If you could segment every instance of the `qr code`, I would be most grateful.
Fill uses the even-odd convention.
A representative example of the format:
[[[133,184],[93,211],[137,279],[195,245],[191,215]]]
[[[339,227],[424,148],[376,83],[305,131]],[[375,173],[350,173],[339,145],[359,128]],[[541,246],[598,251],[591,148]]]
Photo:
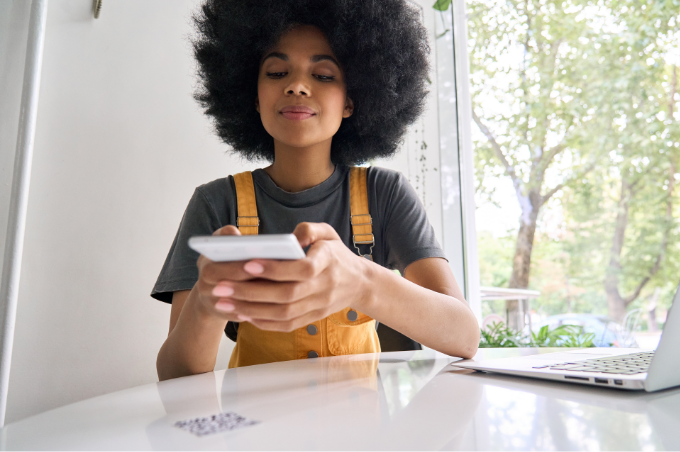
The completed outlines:
[[[251,420],[232,412],[226,412],[206,417],[202,417],[176,422],[174,425],[179,428],[187,431],[199,437],[214,434],[225,432],[244,427],[254,425],[259,423],[259,421]]]

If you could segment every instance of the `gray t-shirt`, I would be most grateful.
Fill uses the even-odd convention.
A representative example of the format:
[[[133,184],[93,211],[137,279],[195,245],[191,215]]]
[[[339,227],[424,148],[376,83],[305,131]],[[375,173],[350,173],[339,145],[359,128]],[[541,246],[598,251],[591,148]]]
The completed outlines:
[[[369,211],[372,217],[375,242],[373,253],[374,262],[387,268],[399,270],[402,274],[408,265],[420,259],[434,257],[445,257],[426,215],[425,209],[410,184],[401,173],[377,167],[371,167],[368,171],[367,182],[369,205]],[[259,234],[291,233],[300,222],[324,222],[333,226],[344,243],[354,252],[350,222],[349,181],[349,167],[337,165],[335,171],[327,180],[312,188],[298,193],[287,192],[278,187],[263,169],[252,171],[258,213],[260,220]],[[198,279],[197,261],[199,254],[188,247],[188,238],[197,235],[210,235],[224,225],[236,225],[237,205],[233,178],[229,176],[200,186],[195,191],[187,207],[177,233],[151,295],[158,300],[171,303],[173,291],[191,290]],[[364,247],[361,252],[367,253],[368,249]]]

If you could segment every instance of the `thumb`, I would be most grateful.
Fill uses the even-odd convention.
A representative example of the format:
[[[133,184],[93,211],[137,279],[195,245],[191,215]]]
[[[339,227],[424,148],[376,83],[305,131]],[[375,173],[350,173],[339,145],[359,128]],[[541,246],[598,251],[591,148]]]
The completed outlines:
[[[340,238],[333,227],[326,223],[316,223],[304,222],[298,224],[293,233],[297,238],[302,248],[304,248],[320,240],[340,240]]]
[[[213,232],[212,236],[237,235],[241,235],[241,233],[237,227],[233,225],[227,225]]]

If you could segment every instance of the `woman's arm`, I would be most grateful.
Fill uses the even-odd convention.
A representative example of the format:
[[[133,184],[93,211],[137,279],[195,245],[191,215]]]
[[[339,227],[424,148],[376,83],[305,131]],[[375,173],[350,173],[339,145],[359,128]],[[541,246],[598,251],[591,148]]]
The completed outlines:
[[[247,263],[235,262],[215,263],[201,256],[198,263],[199,280],[191,291],[176,292],[173,297],[169,335],[158,354],[157,369],[160,380],[213,371],[219,346],[227,321],[250,321],[260,329],[278,331],[292,331],[350,306],[376,319],[429,347],[450,355],[469,358],[475,355],[479,340],[479,331],[476,319],[467,305],[448,265],[443,259],[429,258],[416,261],[406,268],[404,278],[353,253],[340,240],[333,228],[326,224],[301,223],[295,231],[302,246],[310,246],[306,258],[295,261],[256,260]],[[238,234],[236,227],[228,226],[219,230],[217,234]]]
[[[227,320],[205,312],[197,301],[197,292],[195,287],[190,291],[174,292],[172,303],[169,335],[160,350],[157,359],[157,372],[160,381],[178,377],[213,371],[221,339]]]
[[[240,282],[222,281],[217,285],[230,293],[228,303],[231,309],[260,329],[278,331],[292,331],[343,309],[349,306],[380,321],[425,345],[447,354],[468,358],[474,356],[479,343],[479,329],[476,319],[467,305],[451,271],[444,259],[430,258],[417,261],[406,267],[404,278],[355,254],[345,246],[331,226],[321,223],[301,223],[294,232],[303,247],[310,246],[306,258],[295,261],[254,260],[245,264],[242,269],[261,280]]]
[[[250,281],[254,277],[243,270],[244,262],[213,262],[201,255],[197,263],[200,278],[191,291],[178,291],[173,294],[169,333],[167,338],[160,350],[157,359],[157,373],[161,381],[178,377],[213,371],[221,339],[228,321],[239,321],[238,313],[223,309],[224,298],[215,293],[215,287],[218,282]],[[235,226],[227,226],[216,231],[213,235],[241,235]]]
[[[447,262],[440,258],[426,258],[414,262],[406,268],[404,278],[400,277],[393,272],[376,265],[370,266],[368,290],[371,294],[359,310],[424,345],[450,355],[469,359],[475,355],[479,342],[479,329],[477,321],[464,299],[463,295]]]

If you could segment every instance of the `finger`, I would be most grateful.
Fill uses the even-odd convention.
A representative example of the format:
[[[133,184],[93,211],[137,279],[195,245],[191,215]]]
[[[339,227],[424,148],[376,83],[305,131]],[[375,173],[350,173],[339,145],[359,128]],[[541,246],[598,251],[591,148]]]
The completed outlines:
[[[303,248],[321,240],[340,240],[340,238],[333,227],[326,223],[318,223],[304,222],[298,224],[293,233],[297,238],[300,244]]]
[[[306,326],[325,317],[325,310],[321,309],[319,310],[311,311],[296,318],[288,320],[274,320],[254,319],[250,322],[259,329],[270,331],[285,332],[291,332],[295,330]]]
[[[241,235],[240,231],[236,226],[232,225],[227,225],[213,232],[212,236],[229,235]]]
[[[239,317],[237,312],[235,312],[233,300],[226,298],[212,298],[209,303],[212,303],[212,306],[214,314],[223,319],[228,321],[237,322],[241,321]]]
[[[203,255],[200,255],[198,259],[197,264],[199,271],[203,272],[203,269],[209,266],[211,267],[209,271],[211,275],[210,280],[214,282],[220,279],[218,274],[225,272],[230,274],[234,273],[235,280],[240,280],[253,279],[242,272],[242,262],[215,262]],[[227,225],[213,232],[212,236],[238,235],[242,235],[236,226],[231,225]]]
[[[289,321],[304,315],[309,312],[314,310],[319,309],[319,300],[315,297],[311,297],[289,304],[271,303],[256,303],[238,300],[229,299],[228,303],[232,305],[233,309],[229,307],[226,309],[232,309],[228,312],[235,314],[238,317],[250,319],[254,321]]]
[[[244,261],[224,262],[213,262],[206,258],[199,261],[199,270],[201,275],[200,279],[207,283],[214,285],[222,281],[243,281],[252,280],[258,277],[244,270]]]
[[[314,293],[317,285],[314,280],[302,281],[271,281],[263,279],[259,279],[254,281],[232,282],[221,282],[217,284],[214,295],[219,296],[226,296],[238,300],[252,302],[279,303],[293,303],[309,296]]]
[[[225,320],[238,323],[246,321],[251,321],[252,319],[246,315],[238,313],[236,306],[237,301],[227,298],[218,298],[213,307],[214,313],[219,317]]]
[[[265,260],[254,260],[250,261],[243,266],[243,270],[247,273],[260,278],[273,281],[306,281],[315,278],[325,270],[331,262],[332,256],[329,241],[321,241],[313,244],[305,258],[297,260],[287,261]]]
[[[230,298],[231,292],[225,292],[221,286],[217,286],[206,282],[201,279],[199,279],[195,286],[200,298],[207,301],[204,302],[212,307],[219,299],[224,298]]]

